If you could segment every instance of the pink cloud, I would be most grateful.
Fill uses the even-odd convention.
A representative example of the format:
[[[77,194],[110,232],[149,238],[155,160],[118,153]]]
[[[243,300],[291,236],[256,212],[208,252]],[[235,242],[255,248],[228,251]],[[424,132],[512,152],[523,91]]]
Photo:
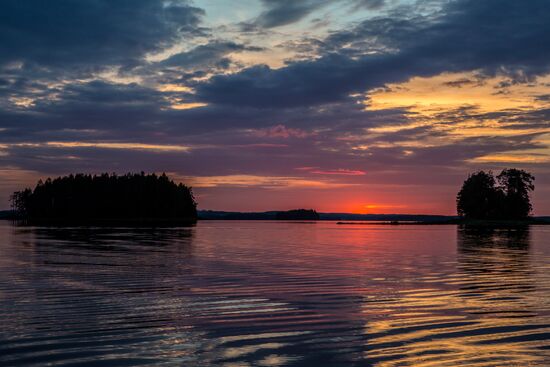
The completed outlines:
[[[310,171],[318,169],[320,167],[314,166],[306,166],[302,167],[296,167],[295,170],[306,171]]]
[[[366,172],[361,170],[340,169],[330,170],[323,170],[318,168],[320,167],[297,167],[296,170],[306,171],[313,174],[332,175],[360,176],[365,175],[366,175]]]
[[[281,124],[267,128],[254,130],[252,133],[253,135],[258,137],[277,138],[285,138],[285,139],[293,137],[298,138],[304,138],[315,134],[309,133],[301,129],[289,128]]]

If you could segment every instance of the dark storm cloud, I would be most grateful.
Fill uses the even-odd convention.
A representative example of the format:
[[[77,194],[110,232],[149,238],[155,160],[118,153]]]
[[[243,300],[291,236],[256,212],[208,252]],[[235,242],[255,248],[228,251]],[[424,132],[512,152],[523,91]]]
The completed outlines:
[[[228,61],[226,55],[237,52],[246,51],[252,51],[256,52],[264,50],[260,47],[248,46],[228,41],[212,41],[207,44],[200,45],[188,51],[173,55],[158,63],[164,67],[176,67],[188,70],[199,68],[203,69],[213,67],[220,67],[225,68]]]
[[[166,3],[156,0],[99,0],[85,1],[63,0],[50,1],[28,0],[5,0],[0,3],[0,63],[20,62],[40,65],[46,67],[66,67],[80,66],[88,68],[116,65],[126,66],[136,64],[147,53],[161,50],[170,45],[184,35],[196,34],[201,32],[199,25],[203,13],[201,9],[191,6],[185,1],[177,1]]]
[[[55,111],[63,111],[63,106],[74,106],[74,104],[103,106],[108,105],[123,107],[127,105],[135,106],[136,105],[144,105],[151,104],[162,108],[160,97],[163,94],[137,84],[115,84],[102,81],[93,81],[86,83],[72,84],[64,88],[62,97],[60,103],[50,102],[55,104]]]
[[[135,84],[115,84],[99,81],[94,81],[86,83],[73,83],[60,90],[56,90],[56,99],[46,98],[35,101],[33,107],[21,110],[0,110],[0,128],[6,129],[0,134],[1,141],[22,141],[29,142],[49,140],[56,140],[65,136],[63,132],[67,129],[74,130],[73,138],[86,139],[87,135],[82,135],[78,130],[94,130],[108,132],[114,137],[119,137],[124,134],[132,135],[127,129],[135,129],[142,134],[150,132],[156,122],[160,121],[162,109],[167,107],[170,103],[165,99],[172,94],[163,93]],[[91,138],[97,138],[96,134]]]
[[[216,76],[206,83],[198,86],[198,96],[208,102],[262,107],[279,106],[315,105],[344,100],[351,93],[365,91],[388,83],[404,81],[413,76],[432,76],[446,71],[451,72],[478,70],[486,75],[505,74],[517,81],[526,81],[533,77],[550,71],[550,6],[546,0],[534,0],[527,2],[518,2],[514,0],[460,0],[449,3],[438,17],[394,18],[383,18],[375,20],[367,20],[351,31],[339,32],[326,39],[325,43],[329,49],[338,50],[347,43],[366,43],[386,50],[375,55],[357,56],[352,57],[335,52],[316,59],[291,63],[286,67],[274,70],[264,66],[255,66],[236,74]]]
[[[334,54],[315,61],[307,61],[296,63],[278,70],[273,70],[266,66],[254,66],[236,74],[226,76],[222,75],[215,76],[206,83],[197,85],[197,95],[203,100],[215,103],[253,106],[262,108],[269,107],[292,107],[325,103],[343,100],[345,96],[343,90],[350,90],[343,84],[353,83],[357,87],[357,83],[354,76],[361,71],[355,62],[347,58]]]
[[[298,1],[294,0],[261,0],[266,9],[254,22],[255,25],[266,28],[272,28],[287,25],[298,21],[304,18],[316,10],[328,4],[328,0],[302,0]]]
[[[243,129],[258,129],[271,126],[282,125],[295,126],[308,131],[312,129],[328,126],[335,128],[341,126],[347,129],[368,125],[365,119],[374,114],[364,113],[358,104],[346,104],[335,106],[322,112],[312,108],[259,110],[255,108],[211,105],[206,107],[186,110],[172,110],[170,99],[180,97],[182,93],[170,92],[161,92],[135,84],[125,85],[94,81],[87,83],[73,84],[60,91],[57,99],[51,100],[36,101],[32,108],[12,111],[0,110],[0,129],[4,129],[0,135],[0,143],[61,141],[95,141],[99,139],[147,142],[157,144],[173,144],[188,143],[212,145],[224,141],[233,140],[231,144],[237,144]],[[227,135],[234,130],[237,135]],[[361,123],[356,122],[361,117]]]

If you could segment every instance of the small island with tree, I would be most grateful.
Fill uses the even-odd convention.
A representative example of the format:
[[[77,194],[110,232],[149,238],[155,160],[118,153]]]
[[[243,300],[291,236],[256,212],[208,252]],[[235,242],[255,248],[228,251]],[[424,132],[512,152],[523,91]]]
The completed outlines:
[[[529,195],[535,190],[534,182],[536,177],[526,171],[517,169],[504,169],[495,177],[491,171],[487,172],[481,170],[469,175],[456,197],[457,213],[460,217],[460,222],[468,224],[519,224],[538,223],[530,215],[532,211],[532,206]]]
[[[304,220],[311,221],[309,220],[315,221],[320,219],[319,214],[315,210],[311,209],[295,209],[293,210],[285,211],[281,211],[276,213],[276,220]]]
[[[80,174],[65,176],[38,182],[34,189],[29,188],[13,193],[11,200],[12,210],[18,220],[31,225],[181,225],[193,223],[197,220],[197,206],[191,189],[181,183],[177,184],[166,175],[146,174],[142,173],[119,175],[106,173],[98,175]]]

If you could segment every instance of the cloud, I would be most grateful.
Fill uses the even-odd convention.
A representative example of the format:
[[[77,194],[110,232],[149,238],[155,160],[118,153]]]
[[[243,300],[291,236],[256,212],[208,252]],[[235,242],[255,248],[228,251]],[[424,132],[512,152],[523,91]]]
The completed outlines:
[[[309,136],[313,134],[300,129],[290,128],[280,124],[278,125],[267,128],[254,130],[251,132],[253,136],[261,137],[274,138],[282,138],[286,139],[294,137],[299,138],[304,138]]]
[[[175,1],[168,3],[155,0],[143,0],[121,1],[99,0],[86,1],[58,0],[54,2],[47,2],[36,0],[21,1],[15,0],[5,0],[0,3],[0,64],[21,63],[25,67],[64,68],[83,68],[89,70],[111,66],[130,66],[139,63],[146,54],[160,51],[170,46],[183,37],[187,37],[203,33],[199,26],[204,11],[190,5],[185,1]]]
[[[119,142],[90,142],[68,141],[50,141],[45,143],[21,143],[13,144],[13,146],[35,148],[45,147],[70,149],[71,148],[81,148],[104,149],[140,150],[158,152],[188,152],[191,148],[187,146],[152,144],[139,143]],[[4,145],[4,148],[9,148],[11,145]]]
[[[345,57],[336,54],[324,57],[320,60],[299,62],[277,70],[273,70],[266,66],[255,66],[235,74],[214,76],[209,81],[196,86],[197,98],[214,103],[252,106],[260,108],[273,107],[278,108],[303,106],[342,101],[352,89],[364,84],[357,81],[354,77],[359,72],[357,63]]]
[[[354,184],[328,181],[305,179],[307,178],[293,177],[265,176],[254,175],[245,175],[205,176],[185,177],[184,180],[188,182],[194,187],[216,187],[220,186],[229,187],[259,187],[271,189],[309,188],[324,189],[342,188],[343,187],[354,186]]]
[[[550,155],[539,154],[535,154],[527,155],[524,153],[520,154],[492,154],[484,156],[477,157],[469,161],[473,163],[494,163],[517,164],[531,164],[550,163]]]
[[[321,175],[327,175],[350,176],[361,176],[366,175],[366,172],[362,170],[348,169],[341,169],[343,168],[328,170],[324,170],[317,167],[310,167],[307,166],[303,167],[298,167],[294,169],[312,174]]]
[[[314,170],[310,171],[310,173],[323,175],[333,175],[352,176],[362,176],[366,174],[366,172],[361,170],[340,169],[337,169],[333,170]]]
[[[385,5],[385,0],[352,0],[351,2],[355,11],[356,10],[363,8],[370,10],[377,10],[381,8]]]
[[[230,60],[226,57],[228,54],[246,51],[250,51],[257,52],[262,51],[261,47],[248,46],[229,41],[225,41],[213,40],[206,44],[200,45],[188,51],[175,54],[160,62],[159,65],[163,67],[176,67],[184,69],[188,72],[195,69],[206,69],[215,68],[224,69],[229,66]]]
[[[535,0],[523,3],[511,0],[489,0],[485,1],[460,0],[449,3],[442,11],[432,15],[410,17],[406,14],[373,20],[367,20],[350,31],[337,32],[324,41],[327,49],[342,50],[347,43],[356,43],[366,47],[364,55],[353,52],[329,53],[317,58],[290,63],[287,67],[275,69],[264,66],[255,66],[234,74],[215,76],[208,81],[197,85],[197,96],[207,102],[245,106],[270,107],[290,107],[316,105],[343,101],[351,94],[365,91],[391,83],[403,82],[414,76],[431,76],[446,72],[455,72],[476,70],[485,75],[506,75],[514,80],[527,81],[538,75],[550,72],[548,57],[550,50],[550,23],[546,21],[550,15],[550,8],[544,0]],[[372,47],[379,51],[372,54]]]
[[[328,4],[329,0],[302,0],[298,1],[292,0],[261,0],[266,9],[254,22],[255,25],[266,28],[272,28],[286,25],[297,22],[316,10]]]

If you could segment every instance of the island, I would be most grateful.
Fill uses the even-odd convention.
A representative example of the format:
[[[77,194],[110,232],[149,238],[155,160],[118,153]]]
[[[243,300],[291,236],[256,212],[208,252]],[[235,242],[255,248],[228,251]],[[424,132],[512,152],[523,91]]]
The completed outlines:
[[[197,204],[193,195],[191,188],[181,183],[177,184],[165,174],[158,175],[141,172],[122,175],[104,173],[99,175],[81,174],[73,174],[53,179],[40,180],[33,189],[29,188],[13,193],[11,200],[12,211],[15,217],[20,223],[34,225],[174,225],[187,225],[197,221]]]
[[[320,219],[319,214],[315,210],[311,209],[295,209],[293,210],[277,212],[276,216],[276,220],[306,220],[311,221],[311,220],[315,221]]]
[[[547,224],[548,222],[542,218],[533,218],[531,214],[533,209],[530,197],[535,188],[534,184],[535,178],[531,173],[519,169],[504,169],[496,176],[490,171],[480,170],[469,175],[463,184],[456,197],[457,211],[459,217],[458,224],[464,224],[482,226],[496,226],[501,225],[508,226],[532,224]]]

